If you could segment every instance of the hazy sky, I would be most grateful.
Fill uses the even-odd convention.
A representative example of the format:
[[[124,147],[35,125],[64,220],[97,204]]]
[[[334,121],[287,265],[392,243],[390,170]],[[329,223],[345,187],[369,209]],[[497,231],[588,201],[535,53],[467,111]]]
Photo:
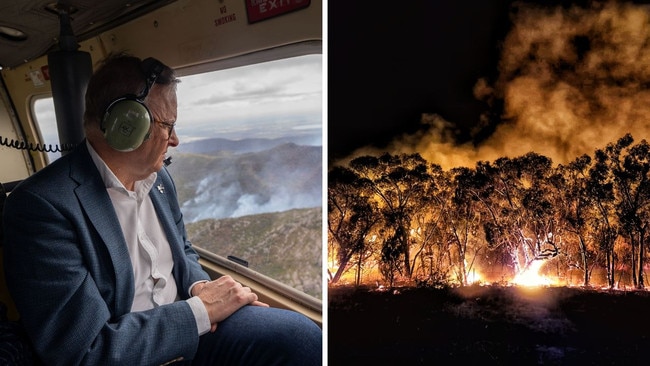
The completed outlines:
[[[219,71],[212,74],[205,74],[182,78],[178,88],[179,107],[178,114],[178,132],[182,142],[218,133],[220,137],[236,139],[255,137],[273,138],[294,134],[315,133],[322,134],[322,55],[309,55],[289,60],[284,60]]]
[[[206,137],[219,137],[233,139],[252,137],[272,138],[290,135],[307,134],[314,136],[314,145],[320,145],[322,141],[322,115],[323,91],[322,55],[308,55],[295,58],[202,74],[181,77],[181,82],[178,86],[178,107],[177,133],[182,143]],[[41,130],[46,144],[58,144],[53,105],[51,100],[36,103],[36,112],[41,125]]]

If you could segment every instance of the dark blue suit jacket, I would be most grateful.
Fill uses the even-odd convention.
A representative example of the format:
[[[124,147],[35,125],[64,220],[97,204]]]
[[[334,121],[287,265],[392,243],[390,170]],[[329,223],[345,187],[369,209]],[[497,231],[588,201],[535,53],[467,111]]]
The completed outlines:
[[[119,223],[104,184],[84,142],[71,152],[22,182],[8,197],[4,210],[5,248],[4,265],[7,283],[23,322],[40,358],[49,365],[103,364],[139,365],[160,364],[179,357],[191,358],[196,351],[199,338],[190,306],[184,300],[147,311],[131,313],[130,309],[134,295],[134,278],[128,251]],[[189,287],[196,281],[210,279],[198,263],[198,257],[187,239],[182,215],[178,206],[175,185],[164,167],[159,173],[150,195],[171,247],[174,261],[174,274],[180,297],[187,300]],[[160,184],[164,187],[162,194],[157,188]]]

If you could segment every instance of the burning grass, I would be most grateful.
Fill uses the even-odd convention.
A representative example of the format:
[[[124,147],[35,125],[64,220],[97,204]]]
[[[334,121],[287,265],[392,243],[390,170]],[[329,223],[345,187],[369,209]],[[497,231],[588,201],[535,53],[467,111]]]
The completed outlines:
[[[328,360],[331,365],[385,364],[413,364],[531,365],[613,365],[650,364],[650,291],[607,291],[591,289],[562,287],[474,286],[438,289],[418,288],[403,288],[380,292],[370,288],[335,287],[329,288],[328,321]]]

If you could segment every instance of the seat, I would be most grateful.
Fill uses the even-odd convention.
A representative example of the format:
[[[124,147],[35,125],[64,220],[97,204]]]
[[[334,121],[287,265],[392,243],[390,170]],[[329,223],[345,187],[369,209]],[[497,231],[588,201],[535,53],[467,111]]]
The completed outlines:
[[[11,298],[6,284],[4,270],[2,265],[3,257],[4,231],[3,233],[4,228],[1,219],[0,222],[0,270],[0,293],[0,302],[5,305],[6,315],[10,320],[18,320],[18,314],[12,299]],[[4,208],[4,204],[7,196],[7,192],[4,184],[0,183],[0,219],[2,216]]]
[[[0,183],[0,248],[2,248],[3,240],[4,240],[3,233],[3,229],[2,220],[1,220],[4,207],[4,203],[6,199],[7,193],[2,183]]]
[[[6,283],[4,269],[2,265],[4,259],[3,254],[4,235],[2,221],[0,220],[0,364],[5,365],[34,365],[36,364],[32,349],[22,326],[18,320],[19,316],[14,303],[9,293]],[[7,195],[4,184],[0,183],[0,219],[4,212],[4,205]]]

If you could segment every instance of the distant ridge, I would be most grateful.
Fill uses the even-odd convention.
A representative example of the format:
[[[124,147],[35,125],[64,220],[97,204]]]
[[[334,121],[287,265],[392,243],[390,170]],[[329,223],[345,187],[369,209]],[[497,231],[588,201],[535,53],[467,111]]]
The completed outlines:
[[[212,138],[193,141],[180,144],[177,149],[179,152],[199,154],[215,154],[226,151],[236,153],[258,152],[270,149],[279,145],[289,143],[293,143],[299,145],[309,145],[313,146],[314,136],[288,136],[279,138],[250,138],[239,140],[234,140],[222,138]]]

